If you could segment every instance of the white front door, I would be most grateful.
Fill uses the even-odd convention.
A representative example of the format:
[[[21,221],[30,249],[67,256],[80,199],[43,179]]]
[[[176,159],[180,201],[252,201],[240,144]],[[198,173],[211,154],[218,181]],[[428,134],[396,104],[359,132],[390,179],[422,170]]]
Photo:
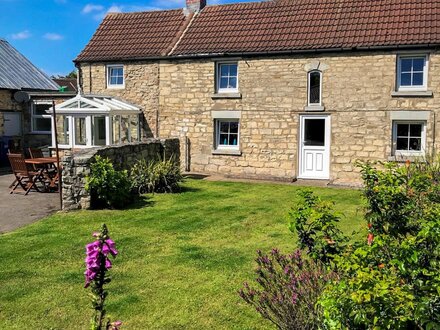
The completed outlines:
[[[330,151],[330,116],[324,116],[304,115],[300,117],[300,144],[299,167],[299,178],[306,179],[329,179]]]

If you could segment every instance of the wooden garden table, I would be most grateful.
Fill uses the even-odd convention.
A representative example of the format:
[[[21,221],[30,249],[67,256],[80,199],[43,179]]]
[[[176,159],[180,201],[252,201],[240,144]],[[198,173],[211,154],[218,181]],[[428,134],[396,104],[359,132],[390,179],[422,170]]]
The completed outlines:
[[[57,158],[55,157],[42,157],[40,158],[35,158],[27,159],[24,161],[28,164],[34,165],[42,167],[44,169],[42,173],[49,181],[49,186],[50,188],[54,188],[58,185],[55,183],[59,180],[58,173],[57,169],[54,176],[49,171],[49,167],[52,166],[56,169],[56,164]]]

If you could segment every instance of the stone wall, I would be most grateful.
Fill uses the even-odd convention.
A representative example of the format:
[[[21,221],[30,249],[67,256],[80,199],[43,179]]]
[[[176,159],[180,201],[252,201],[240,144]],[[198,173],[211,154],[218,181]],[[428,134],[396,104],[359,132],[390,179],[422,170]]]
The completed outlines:
[[[107,88],[106,79],[106,64],[121,64],[120,62],[112,63],[92,63],[94,64],[82,63],[81,66],[82,87],[84,93],[107,95],[121,98],[140,107],[144,115],[143,130],[143,138],[150,138],[156,135],[158,114],[159,90],[159,62],[140,61],[138,62],[124,62],[125,88]]]
[[[433,97],[396,97],[391,95],[395,89],[397,52],[358,52],[334,54],[280,57],[274,58],[239,58],[239,90],[241,98],[231,99],[214,97],[215,61],[211,59],[197,60],[163,61],[160,66],[159,130],[161,138],[176,137],[181,139],[182,156],[185,138],[190,141],[190,170],[196,172],[219,173],[228,175],[289,180],[296,178],[298,171],[299,117],[304,114],[307,101],[307,68],[319,66],[323,71],[322,98],[325,111],[318,114],[327,114],[331,116],[331,137],[330,178],[333,183],[350,184],[360,181],[358,170],[353,166],[356,160],[386,160],[391,156],[392,144],[391,112],[406,110],[423,110],[431,112],[427,125],[427,150],[440,147],[440,130],[433,129],[436,122],[438,127],[440,79],[440,54],[431,51],[429,62],[428,89],[433,92]],[[240,143],[241,155],[218,155],[213,153],[214,135],[212,111],[240,111]]]
[[[97,155],[111,160],[116,169],[125,169],[129,170],[134,163],[140,159],[152,160],[162,156],[167,159],[173,156],[178,160],[180,156],[179,151],[179,139],[173,139],[159,140],[157,139],[149,139],[146,142],[107,147],[86,149],[73,153],[65,152],[65,156],[62,158],[61,165],[63,169],[62,175],[63,187],[63,210],[87,209],[90,208],[91,197],[85,190],[85,177],[90,174],[90,165]]]
[[[20,150],[23,146],[23,141],[22,136],[15,136],[10,140],[5,141],[1,138],[5,135],[5,112],[23,112],[24,106],[16,102],[13,97],[14,91],[8,90],[0,90],[0,139],[3,141],[0,141],[0,167],[9,166],[9,162],[7,159],[6,154],[8,149],[15,150],[15,149]],[[23,117],[22,119],[22,125],[23,123]]]

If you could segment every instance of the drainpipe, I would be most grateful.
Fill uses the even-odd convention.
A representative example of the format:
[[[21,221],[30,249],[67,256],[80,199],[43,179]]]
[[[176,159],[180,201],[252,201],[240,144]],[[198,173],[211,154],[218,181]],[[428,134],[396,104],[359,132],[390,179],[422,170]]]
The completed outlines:
[[[433,135],[432,150],[432,154],[433,158],[435,156],[436,148],[436,114],[434,110],[433,113]]]
[[[78,64],[76,64],[77,74],[77,84],[78,94],[82,94],[83,87],[82,84],[82,70],[80,65]]]

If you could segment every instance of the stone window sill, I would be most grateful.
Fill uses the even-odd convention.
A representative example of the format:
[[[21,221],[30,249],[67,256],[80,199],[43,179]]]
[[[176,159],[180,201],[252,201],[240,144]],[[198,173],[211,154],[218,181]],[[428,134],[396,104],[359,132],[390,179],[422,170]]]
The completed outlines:
[[[308,112],[317,112],[324,111],[325,109],[325,107],[323,106],[307,106],[303,109]]]
[[[404,163],[407,161],[415,162],[413,161],[425,162],[423,153],[419,155],[399,155],[389,156],[387,160],[390,162],[403,163]]]
[[[431,97],[433,96],[433,92],[431,91],[393,91],[391,94],[392,97]]]
[[[242,94],[240,93],[214,93],[216,94],[212,94],[211,97],[213,99],[240,99],[242,98]]]
[[[231,150],[225,149],[223,150],[219,149],[215,149],[217,150],[212,150],[212,154],[215,155],[228,155],[241,156],[242,154],[243,153],[239,150]]]

